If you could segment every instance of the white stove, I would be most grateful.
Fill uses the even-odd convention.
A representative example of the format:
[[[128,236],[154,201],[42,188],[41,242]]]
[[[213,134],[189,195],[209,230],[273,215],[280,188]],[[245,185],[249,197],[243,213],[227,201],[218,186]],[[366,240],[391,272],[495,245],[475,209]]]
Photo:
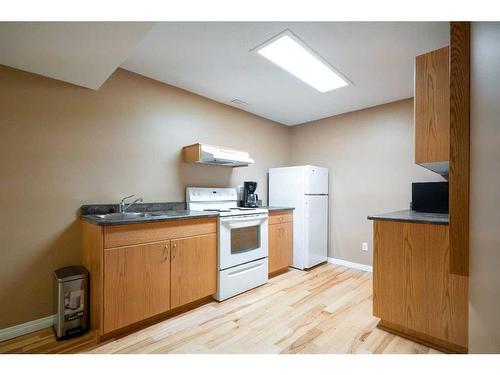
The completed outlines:
[[[200,188],[188,187],[186,190],[186,200],[188,204],[188,209],[199,211],[216,211],[220,213],[220,216],[229,216],[268,213],[268,209],[257,208],[238,207],[238,202],[236,189],[232,188]]]
[[[186,199],[189,210],[204,211],[216,211],[220,213],[218,221],[218,288],[214,298],[221,301],[268,282],[268,210],[261,208],[252,208],[238,207],[236,189],[230,188],[198,188],[188,187],[186,191]]]

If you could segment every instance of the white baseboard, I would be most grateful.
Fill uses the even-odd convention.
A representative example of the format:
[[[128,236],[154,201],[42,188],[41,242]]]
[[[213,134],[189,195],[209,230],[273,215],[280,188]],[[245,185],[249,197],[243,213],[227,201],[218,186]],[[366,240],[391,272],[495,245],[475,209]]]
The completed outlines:
[[[328,257],[328,263],[347,267],[361,270],[369,272],[373,272],[373,267],[368,265],[352,262],[339,259],[335,258]]]
[[[0,342],[4,341],[45,328],[52,326],[54,321],[54,315],[42,318],[24,323],[14,326],[5,328],[0,330]]]

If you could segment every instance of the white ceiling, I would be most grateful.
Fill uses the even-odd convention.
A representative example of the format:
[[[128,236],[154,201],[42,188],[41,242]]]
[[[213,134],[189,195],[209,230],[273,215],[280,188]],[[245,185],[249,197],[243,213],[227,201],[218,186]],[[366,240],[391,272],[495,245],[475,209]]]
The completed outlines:
[[[8,66],[64,81],[88,88],[98,89],[115,70],[132,52],[135,47],[146,35],[154,24],[146,22],[0,22],[0,64]]]
[[[346,22],[297,22],[293,23],[269,22],[214,22],[210,23],[190,22],[163,22],[157,24],[122,66],[126,69],[187,90],[231,106],[231,100],[239,99],[251,104],[243,110],[288,125],[293,125],[414,96],[413,95],[414,56],[449,45],[449,22],[423,22]],[[314,50],[349,79],[352,85],[322,94],[250,50],[286,29],[290,29]]]
[[[293,125],[413,96],[413,64],[415,56],[449,44],[449,22],[423,22],[374,23],[370,22],[163,22],[159,23],[133,22],[62,22],[0,22],[0,64],[10,66],[97,90],[118,66],[229,105],[234,98],[250,103],[241,109],[284,124]],[[288,28],[351,81],[352,85],[325,93],[319,92],[250,50]]]

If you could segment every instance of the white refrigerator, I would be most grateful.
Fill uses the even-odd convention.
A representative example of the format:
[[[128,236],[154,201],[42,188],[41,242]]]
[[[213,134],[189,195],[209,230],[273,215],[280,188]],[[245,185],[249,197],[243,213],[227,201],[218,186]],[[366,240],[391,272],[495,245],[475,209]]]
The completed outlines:
[[[307,269],[327,260],[328,226],[328,185],[329,177],[327,168],[306,165],[280,168],[270,168],[269,173],[269,206],[281,206],[294,207],[294,235],[293,263],[292,267],[300,269]]]

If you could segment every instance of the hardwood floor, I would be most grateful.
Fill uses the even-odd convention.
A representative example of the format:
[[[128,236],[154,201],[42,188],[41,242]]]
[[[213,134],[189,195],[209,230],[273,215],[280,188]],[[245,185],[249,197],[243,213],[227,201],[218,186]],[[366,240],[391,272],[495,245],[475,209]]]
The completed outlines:
[[[221,303],[213,302],[113,341],[96,346],[91,333],[69,341],[55,342],[51,328],[0,343],[0,353],[223,353],[440,353],[435,350],[376,328],[379,319],[372,316],[372,273],[326,264],[308,272],[294,270],[271,279],[267,284]]]

